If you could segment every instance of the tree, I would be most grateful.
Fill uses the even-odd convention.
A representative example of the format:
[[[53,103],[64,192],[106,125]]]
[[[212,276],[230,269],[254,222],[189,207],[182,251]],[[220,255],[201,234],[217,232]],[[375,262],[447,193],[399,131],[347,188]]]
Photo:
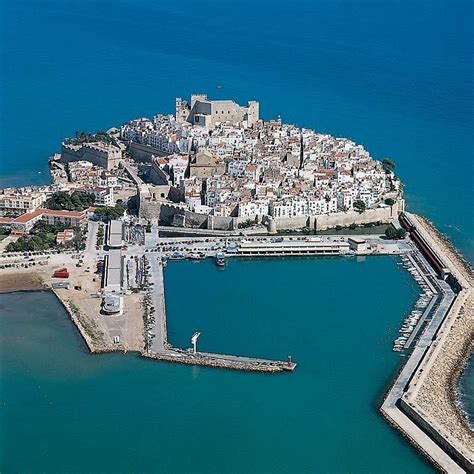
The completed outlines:
[[[396,201],[395,200],[391,198],[386,198],[388,199],[385,199],[384,203],[389,206],[393,206],[394,205]]]
[[[366,209],[366,205],[364,201],[360,200],[356,200],[353,202],[353,206],[355,210],[359,212],[362,212]]]
[[[76,191],[69,195],[69,193],[62,191],[56,192],[46,201],[45,205],[48,209],[59,210],[81,211],[93,205],[95,198],[92,193]]]
[[[397,231],[391,224],[385,231],[385,235],[388,239],[393,240],[397,239]]]
[[[384,158],[382,161],[382,163],[383,167],[386,172],[390,172],[394,170],[396,166],[394,162],[388,158]]]
[[[401,228],[397,229],[397,239],[403,239],[405,238],[407,233],[405,229]]]
[[[95,210],[95,215],[99,217],[102,220],[108,221],[109,220],[116,219],[124,215],[125,209],[122,203],[118,203],[113,207],[105,206],[97,207]]]

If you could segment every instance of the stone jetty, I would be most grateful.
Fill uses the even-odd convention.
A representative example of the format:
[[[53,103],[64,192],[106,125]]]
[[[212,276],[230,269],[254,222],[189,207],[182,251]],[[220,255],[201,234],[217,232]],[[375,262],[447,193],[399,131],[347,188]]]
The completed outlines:
[[[381,412],[387,419],[442,471],[452,473],[474,472],[474,435],[459,409],[456,397],[456,388],[459,376],[473,348],[474,326],[472,283],[473,279],[472,269],[444,237],[425,219],[407,212],[400,218],[421,253],[428,261],[433,263],[433,274],[439,277],[437,284],[442,295],[442,299],[430,322],[426,327],[402,370],[395,380],[382,405]]]

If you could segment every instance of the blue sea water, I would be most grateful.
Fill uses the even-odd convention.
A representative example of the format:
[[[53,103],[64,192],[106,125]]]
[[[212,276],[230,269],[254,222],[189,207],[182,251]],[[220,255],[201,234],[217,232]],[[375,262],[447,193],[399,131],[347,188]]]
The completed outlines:
[[[0,186],[48,182],[46,158],[58,149],[61,139],[77,130],[107,129],[134,117],[173,112],[175,96],[187,97],[193,92],[207,92],[212,98],[259,99],[264,119],[281,115],[284,121],[351,138],[365,145],[375,158],[391,157],[397,164],[397,171],[403,180],[409,208],[428,216],[472,262],[474,257],[472,198],[473,184],[473,6],[470,0],[283,0],[224,2],[216,0],[191,1],[115,0],[0,0]],[[275,394],[259,386],[251,409],[241,408],[236,412],[247,421],[262,410],[267,424],[250,429],[249,439],[231,454],[235,438],[217,440],[209,435],[222,428],[217,418],[234,416],[221,408],[219,412],[203,394],[220,387],[243,398],[258,377],[232,373],[219,375],[199,369],[150,365],[133,357],[105,356],[93,360],[81,352],[78,340],[70,363],[67,354],[73,337],[65,327],[45,337],[70,367],[71,374],[52,363],[53,354],[30,349],[31,339],[54,329],[47,324],[18,337],[25,352],[16,363],[27,372],[1,388],[18,401],[9,421],[20,419],[16,434],[9,431],[11,462],[34,463],[18,470],[31,471],[35,465],[52,470],[45,456],[58,453],[47,444],[53,439],[76,462],[89,464],[71,448],[80,439],[98,467],[106,470],[118,455],[124,470],[132,470],[136,452],[154,458],[149,452],[167,447],[178,457],[182,472],[190,469],[192,456],[197,456],[206,470],[225,470],[222,464],[210,466],[199,454],[196,431],[211,422],[206,441],[215,444],[235,463],[238,457],[252,458],[261,470],[292,472],[281,458],[286,451],[295,454],[289,459],[303,470],[315,466],[306,458],[299,463],[297,442],[310,432],[325,440],[317,424],[298,435],[297,418],[282,417],[295,439],[292,449],[285,450],[273,431],[284,401],[275,407]],[[185,416],[178,419],[180,430],[173,431],[189,450],[189,460],[172,449],[170,438],[160,437],[156,448],[151,430],[124,429],[120,403],[127,399],[140,412],[137,418],[146,425],[145,409],[153,409],[152,428],[160,426],[157,405],[139,406],[147,387],[175,403],[170,386],[178,378],[182,389],[192,384],[196,373],[199,380],[197,402],[189,392],[175,401],[195,423],[190,431]],[[56,390],[63,388],[72,403],[61,397],[49,438],[42,435],[48,404],[37,405],[39,394],[31,380],[45,380]],[[382,451],[396,472],[402,472],[402,460],[413,472],[424,467],[386,426],[386,440],[394,452]],[[206,339],[216,326],[211,320],[201,344],[257,352],[264,334],[258,333],[259,346],[242,345],[239,337],[252,338],[231,325],[232,335],[221,329],[228,341]],[[17,311],[26,312],[25,332],[36,319],[36,295]],[[338,287],[326,289],[324,303],[332,302],[331,311],[341,316]],[[347,445],[343,436],[327,448],[336,462],[343,462],[334,449],[349,450],[362,444]],[[285,349],[286,325],[280,323],[282,345],[268,339],[268,356]],[[393,361],[368,374],[375,385],[394,368]],[[397,305],[392,301],[380,314],[380,325],[390,320],[396,327],[399,315],[387,316]],[[382,472],[379,465],[369,464],[369,450],[362,454],[360,471]],[[194,323],[182,321],[186,330],[171,335],[184,343]],[[354,308],[354,321],[361,321],[372,306]],[[366,400],[373,400],[378,389],[365,380]],[[364,358],[366,345],[353,343],[353,352]],[[345,412],[341,412],[356,425],[367,418]],[[174,465],[170,457],[159,457],[165,470]],[[259,396],[271,401],[274,413],[267,412]],[[347,274],[341,273],[336,285],[348,285]],[[474,387],[472,372],[467,372],[464,384]],[[166,427],[172,424],[174,412],[165,412]],[[200,400],[204,405],[202,419],[195,415]],[[315,289],[306,289],[300,297],[309,299]],[[266,468],[265,464],[275,450],[275,463]],[[363,338],[376,336],[369,324]],[[32,450],[31,462],[24,455],[25,445]],[[106,440],[119,436],[118,449]],[[238,418],[220,418],[236,427]],[[24,418],[23,409],[31,403],[33,407]],[[371,277],[368,267],[360,280]],[[201,296],[209,301],[209,287]],[[66,454],[57,464],[65,467]],[[174,279],[187,282],[186,274]],[[100,392],[94,392],[95,382],[99,383]],[[343,369],[333,366],[336,376]],[[231,310],[224,301],[223,312]],[[334,350],[343,345],[337,339]],[[231,284],[238,290],[241,281]],[[312,335],[317,342],[317,326]],[[63,316],[56,314],[54,324]]]
[[[214,0],[191,1],[117,0],[1,0],[0,5],[0,106],[0,186],[47,181],[46,158],[59,148],[61,139],[77,130],[106,129],[138,116],[149,116],[158,112],[173,113],[175,96],[188,97],[194,91],[208,92],[211,97],[260,100],[262,117],[272,118],[281,113],[283,120],[355,140],[365,145],[375,158],[391,157],[397,164],[397,171],[405,184],[409,209],[428,215],[472,261],[474,256],[474,221],[472,212],[474,103],[473,58],[473,5],[471,0],[277,0],[225,2]]]
[[[401,318],[416,298],[417,288],[410,276],[389,257],[373,257],[363,262],[339,258],[318,259],[232,260],[222,272],[211,262],[170,262],[165,273],[169,335],[172,343],[189,348],[191,333],[200,329],[199,349],[286,359],[289,352],[298,364],[295,372],[275,375],[236,372],[145,361],[132,354],[89,355],[60,304],[50,292],[0,294],[0,353],[1,357],[0,464],[1,472],[55,472],[266,473],[414,473],[433,472],[429,465],[382,418],[376,409],[402,358],[391,352],[391,342],[397,333]],[[365,296],[370,289],[371,301]]]

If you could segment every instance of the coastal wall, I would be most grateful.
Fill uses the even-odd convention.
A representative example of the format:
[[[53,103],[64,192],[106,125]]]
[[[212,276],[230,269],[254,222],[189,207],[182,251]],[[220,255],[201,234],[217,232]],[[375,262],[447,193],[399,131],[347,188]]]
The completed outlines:
[[[400,209],[403,209],[404,201],[402,200],[392,206],[367,210],[361,213],[355,211],[341,212],[327,215],[309,216],[303,216],[291,218],[276,218],[272,220],[277,230],[283,230],[300,229],[306,227],[317,231],[329,229],[338,226],[346,227],[352,224],[358,225],[377,222],[388,223],[397,218]],[[144,217],[151,215],[159,217],[161,225],[169,226],[173,225],[181,227],[231,231],[237,229],[240,223],[248,221],[249,217],[213,216],[187,211],[181,206],[174,206],[167,203],[159,203],[149,202],[147,211],[140,209],[140,214]],[[152,211],[151,206],[159,208]],[[263,219],[264,224],[267,219]]]
[[[122,153],[119,148],[109,145],[99,145],[91,143],[80,146],[62,144],[62,148],[60,161],[63,163],[67,163],[77,161],[88,161],[97,166],[108,169],[111,169],[118,165],[122,160]]]
[[[277,230],[283,230],[307,227],[313,230],[318,231],[334,228],[337,226],[347,227],[353,224],[359,225],[377,222],[388,223],[397,218],[399,213],[404,209],[404,201],[402,198],[392,206],[388,206],[374,209],[368,209],[361,213],[355,211],[339,212],[333,214],[329,214],[313,216],[304,216],[292,218],[273,218]]]
[[[397,203],[392,206],[374,209],[368,209],[361,213],[354,211],[349,211],[342,213],[331,214],[322,216],[316,216],[314,227],[315,230],[324,230],[334,228],[338,225],[344,227],[354,224],[358,225],[376,222],[387,223],[397,218],[399,213],[399,209],[403,207]]]

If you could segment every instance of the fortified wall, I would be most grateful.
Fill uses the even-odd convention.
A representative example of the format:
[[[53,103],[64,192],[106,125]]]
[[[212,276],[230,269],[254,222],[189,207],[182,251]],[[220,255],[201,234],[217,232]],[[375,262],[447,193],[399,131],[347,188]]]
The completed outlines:
[[[388,223],[397,218],[399,213],[404,210],[404,199],[398,201],[392,206],[374,209],[369,209],[361,213],[355,211],[341,212],[327,215],[309,216],[304,216],[292,218],[263,218],[262,223],[267,225],[270,232],[306,228],[317,231],[329,229],[339,226],[346,227],[352,224],[361,225],[375,222]],[[147,200],[144,195],[140,200],[140,216],[147,218],[159,218],[161,225],[214,230],[237,230],[240,223],[248,221],[249,217],[235,217],[213,216],[188,211],[182,203],[174,205],[168,202],[156,201],[152,197]],[[173,200],[177,202],[179,196],[173,196]]]
[[[63,163],[67,163],[75,161],[88,161],[97,166],[108,169],[111,169],[117,166],[122,160],[122,150],[115,146],[103,143],[90,143],[78,145],[67,144],[63,143],[62,148],[60,161]]]
[[[153,147],[134,142],[130,142],[127,148],[128,152],[133,159],[138,162],[151,162],[153,156],[166,156],[167,153]]]
[[[293,218],[276,218],[272,219],[274,228],[277,232],[279,230],[296,229],[305,227],[315,231],[320,231],[334,228],[337,226],[346,227],[352,224],[361,225],[375,222],[388,223],[397,218],[399,213],[403,211],[405,206],[404,200],[400,199],[392,206],[374,209],[368,209],[361,213],[355,211],[339,212],[333,214],[329,214],[312,216],[304,216]]]

